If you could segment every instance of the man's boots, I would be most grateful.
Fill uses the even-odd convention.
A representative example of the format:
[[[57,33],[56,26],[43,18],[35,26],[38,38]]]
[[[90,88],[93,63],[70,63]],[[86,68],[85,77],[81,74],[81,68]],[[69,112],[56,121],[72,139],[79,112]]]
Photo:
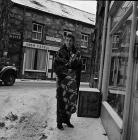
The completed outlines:
[[[58,129],[63,130],[64,130],[62,123],[58,123],[57,126]]]
[[[68,127],[73,128],[74,128],[74,125],[69,122],[71,121],[67,121],[66,123]]]

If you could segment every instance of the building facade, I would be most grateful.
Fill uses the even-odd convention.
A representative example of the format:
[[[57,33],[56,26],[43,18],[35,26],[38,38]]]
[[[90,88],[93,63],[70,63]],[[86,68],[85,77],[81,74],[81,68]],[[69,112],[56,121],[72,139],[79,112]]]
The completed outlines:
[[[105,11],[105,2],[103,1],[97,1],[97,5],[96,18],[95,28],[94,32],[93,39],[94,46],[92,50],[92,54],[91,69],[90,83],[90,87],[94,87],[97,88],[98,86],[98,81],[100,66],[100,62],[102,47],[102,36],[103,30]]]
[[[10,20],[9,24],[10,28],[10,41],[8,49],[8,55],[15,63],[19,70],[19,77],[23,78],[40,79],[55,79],[55,74],[53,71],[53,61],[56,53],[59,49],[63,42],[63,38],[68,34],[73,34],[76,39],[75,44],[80,50],[82,55],[82,59],[83,65],[82,72],[81,81],[89,81],[90,76],[90,72],[91,56],[93,46],[92,37],[94,30],[94,15],[68,6],[63,4],[48,0],[49,1],[27,0],[23,1],[17,0],[12,0],[13,4],[12,9],[10,15]]]
[[[109,140],[137,140],[138,138],[138,95],[138,68],[138,56],[137,46],[138,36],[138,23],[137,25],[138,8],[137,10],[138,5],[137,1],[104,1],[105,9],[104,7],[103,25],[102,29],[103,31],[102,35],[101,48],[101,54],[99,74],[98,78],[99,80],[97,88],[101,91],[103,98],[102,104],[101,115],[102,122],[109,138]]]

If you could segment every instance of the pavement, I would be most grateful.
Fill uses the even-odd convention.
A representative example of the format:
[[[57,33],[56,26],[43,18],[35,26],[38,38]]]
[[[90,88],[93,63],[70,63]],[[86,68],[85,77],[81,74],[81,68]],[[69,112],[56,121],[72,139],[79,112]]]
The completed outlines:
[[[35,79],[37,80],[29,79],[16,79],[16,82],[32,82],[30,83],[34,82],[37,83],[35,82],[44,83],[56,83],[56,81],[54,80],[47,80]],[[89,83],[87,82],[80,82],[80,85],[84,85],[89,86]]]
[[[57,82],[50,80],[37,80],[21,79],[17,79],[15,85],[11,87],[3,87],[5,86],[0,87],[0,104],[1,108],[0,112],[2,120],[5,124],[5,127],[0,128],[0,140],[6,139],[7,140],[108,140],[108,138],[101,122],[101,118],[95,118],[77,117],[77,114],[75,113],[72,115],[71,120],[72,124],[74,124],[75,128],[68,128],[65,124],[63,131],[57,129],[56,124],[56,101],[55,94],[56,88],[54,84]],[[89,84],[81,82],[81,87],[89,88]],[[12,117],[14,119],[16,114],[18,117],[16,121],[13,121]],[[10,111],[14,114],[9,114]],[[11,119],[12,121],[8,120]]]
[[[75,127],[73,129],[71,128],[66,127],[68,126],[64,126],[64,131],[61,131],[56,129],[53,134],[52,136],[51,134],[50,140],[108,140],[108,138],[104,129],[102,125],[101,120],[100,118],[93,118],[77,117],[77,116],[75,113],[73,116],[72,114],[71,122],[73,123]]]

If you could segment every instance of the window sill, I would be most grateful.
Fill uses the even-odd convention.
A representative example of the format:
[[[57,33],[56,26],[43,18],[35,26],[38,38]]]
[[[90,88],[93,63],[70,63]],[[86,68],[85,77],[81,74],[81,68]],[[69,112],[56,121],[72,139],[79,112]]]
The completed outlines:
[[[109,92],[112,94],[118,94],[125,95],[126,93],[126,91],[124,87],[118,87],[110,86],[109,88]]]
[[[38,70],[25,69],[25,71],[30,72],[42,72],[46,73],[46,71]]]
[[[81,46],[81,48],[87,49],[87,47],[85,46]]]
[[[122,120],[118,115],[109,104],[105,101],[103,101],[102,104],[107,111],[108,112],[115,123],[117,127],[120,132],[121,134],[122,132],[123,121]]]

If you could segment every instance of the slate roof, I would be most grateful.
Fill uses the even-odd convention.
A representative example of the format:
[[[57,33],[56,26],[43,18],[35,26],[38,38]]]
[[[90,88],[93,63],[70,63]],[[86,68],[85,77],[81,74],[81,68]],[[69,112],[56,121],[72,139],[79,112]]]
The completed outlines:
[[[95,25],[95,14],[92,14],[81,10],[64,4],[50,0],[10,0],[13,2],[17,4],[29,7],[35,9],[48,13],[49,13],[63,17],[71,19],[78,21],[79,21],[90,24]]]

